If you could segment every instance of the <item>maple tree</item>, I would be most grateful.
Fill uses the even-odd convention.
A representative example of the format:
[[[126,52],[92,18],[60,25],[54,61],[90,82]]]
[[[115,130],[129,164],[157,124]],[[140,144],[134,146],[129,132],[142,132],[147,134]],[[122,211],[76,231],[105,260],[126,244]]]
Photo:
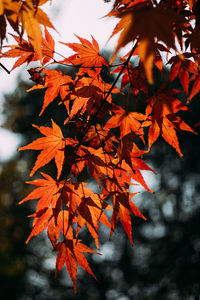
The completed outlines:
[[[189,111],[188,105],[199,91],[199,61],[200,49],[197,38],[199,33],[199,0],[168,0],[164,1],[150,0],[115,0],[112,11],[106,17],[116,17],[120,19],[110,37],[120,32],[118,42],[109,62],[100,54],[99,45],[93,36],[90,40],[77,36],[78,43],[62,43],[76,53],[59,61],[54,58],[55,52],[55,42],[47,28],[55,29],[48,16],[40,7],[50,0],[27,0],[23,1],[1,0],[0,5],[0,18],[2,26],[0,30],[1,46],[0,58],[17,58],[10,72],[25,63],[38,62],[38,66],[28,70],[35,85],[29,90],[45,89],[44,100],[39,117],[43,114],[50,103],[55,101],[58,96],[66,116],[62,129],[51,119],[52,127],[32,125],[44,135],[18,150],[40,150],[30,177],[54,158],[57,170],[57,179],[41,171],[41,177],[27,182],[37,187],[19,203],[31,200],[39,200],[33,216],[33,228],[26,242],[46,229],[53,248],[57,252],[56,275],[65,263],[76,293],[76,280],[78,264],[96,279],[84,255],[88,253],[100,254],[85,245],[80,238],[82,228],[86,226],[99,251],[99,221],[110,229],[110,238],[115,232],[116,223],[120,221],[132,245],[133,244],[131,215],[146,219],[134,203],[135,193],[130,192],[129,188],[133,181],[142,186],[149,192],[153,192],[148,186],[142,174],[143,170],[154,172],[143,160],[160,135],[182,157],[177,133],[186,131],[197,134],[179,115],[181,111]],[[164,64],[170,66],[169,77],[152,96],[148,84],[154,84],[153,68],[157,68],[162,75]],[[81,180],[81,175],[86,168],[91,178],[95,180],[99,188],[98,194],[91,190],[87,184]],[[134,43],[131,51],[122,57],[119,64],[114,64],[118,51],[130,42]],[[13,37],[16,44],[3,47],[3,43],[8,34],[7,29],[8,23],[14,32]],[[117,106],[114,102],[113,93],[127,94],[127,102]],[[74,78],[66,72],[51,68],[56,64],[77,70]],[[118,74],[112,84],[103,81],[104,70]],[[183,89],[177,90],[173,88],[173,83],[178,75]],[[73,137],[68,137],[63,134],[64,127],[73,132]],[[138,111],[139,101],[143,101],[145,109],[142,113]],[[128,104],[134,100],[134,111],[129,111]],[[137,65],[130,60],[133,56],[139,57]],[[122,76],[120,90],[115,86]],[[111,210],[111,220],[107,217],[106,210]],[[185,95],[185,103],[182,99],[178,94]],[[0,65],[9,72],[5,66]]]

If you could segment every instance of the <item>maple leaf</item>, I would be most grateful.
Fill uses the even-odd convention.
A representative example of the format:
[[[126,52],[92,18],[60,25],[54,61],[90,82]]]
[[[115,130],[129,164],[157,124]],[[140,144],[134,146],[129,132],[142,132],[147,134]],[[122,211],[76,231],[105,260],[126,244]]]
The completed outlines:
[[[88,169],[91,177],[94,177],[99,185],[100,187],[100,184],[99,179],[103,179],[104,177],[112,174],[113,167],[111,163],[111,157],[108,153],[107,155],[102,148],[95,149],[91,147],[81,146],[77,152],[77,156],[78,155],[82,165],[82,169],[85,165],[89,168]],[[75,169],[77,165],[78,167],[80,163],[75,163]]]
[[[90,146],[93,148],[97,148],[102,147],[105,152],[107,153],[111,153],[114,151],[113,148],[113,144],[114,142],[118,143],[118,141],[114,134],[109,130],[104,130],[100,124],[95,124],[97,125],[92,125],[89,129],[87,133],[84,137],[84,141],[90,141]]]
[[[134,180],[143,186],[147,191],[152,192],[154,191],[150,189],[149,188],[144,179],[140,170],[145,170],[153,172],[155,175],[155,171],[146,164],[143,160],[138,157],[141,157],[144,153],[148,152],[146,151],[140,150],[133,141],[134,136],[132,135],[134,134],[128,134],[122,138],[121,143],[119,146],[118,151],[118,161],[115,163],[121,168],[115,169],[115,173],[118,178],[117,179],[120,183],[120,184],[124,186],[129,186],[131,183],[132,178]]]
[[[73,144],[73,143],[72,139],[65,139],[62,134],[62,132],[59,126],[52,120],[52,128],[48,127],[42,127],[44,126],[39,127],[35,125],[32,125],[36,128],[46,137],[39,138],[26,146],[19,148],[19,151],[24,150],[30,149],[31,150],[42,150],[40,154],[38,156],[35,164],[29,176],[33,176],[34,173],[41,167],[45,165],[51,161],[54,157],[57,168],[58,173],[57,174],[57,178],[59,178],[62,170],[62,167],[64,162],[65,154],[64,156],[65,147],[66,145]]]
[[[61,98],[64,99],[69,92],[70,94],[71,89],[70,88],[72,84],[73,86],[73,80],[71,77],[64,74],[59,70],[56,70],[49,69],[41,71],[46,75],[45,80],[45,84],[41,85],[42,84],[38,84],[27,90],[28,92],[36,89],[40,89],[47,88],[45,95],[43,104],[42,109],[39,115],[40,117],[44,111],[49,104],[60,94]]]
[[[29,195],[19,202],[19,205],[27,201],[39,199],[37,204],[36,213],[30,216],[34,218],[32,231],[27,240],[27,244],[32,237],[37,235],[43,231],[48,227],[48,236],[52,243],[53,247],[55,247],[61,231],[67,239],[71,230],[71,223],[76,222],[77,224],[77,219],[73,212],[71,215],[71,212],[62,210],[63,204],[66,203],[68,198],[66,194],[66,190],[72,194],[76,192],[71,188],[73,187],[69,182],[65,180],[61,181],[56,181],[50,176],[44,173],[40,174],[45,178],[33,180],[26,183],[38,186]]]
[[[18,18],[19,20],[22,24],[22,34],[24,30],[26,30],[30,43],[32,44],[35,51],[38,55],[40,60],[41,58],[42,60],[42,52],[41,48],[42,38],[42,34],[40,26],[40,24],[50,27],[54,29],[54,27],[50,21],[48,17],[39,7],[35,8],[31,0],[27,0],[22,3],[22,4],[19,11]],[[43,4],[42,1],[38,4]]]
[[[112,119],[108,120],[108,121],[104,127],[104,129],[114,128],[120,126],[120,134],[121,138],[122,138],[133,131],[135,135],[142,139],[142,140],[145,144],[143,135],[144,135],[143,129],[140,122],[137,120],[144,121],[146,118],[146,116],[140,113],[136,112],[128,112],[122,108],[113,104],[112,105],[112,111],[115,115],[110,118]]]
[[[47,227],[51,218],[52,218],[53,214],[53,209],[47,207],[37,212],[33,215],[29,216],[30,217],[34,217],[35,219],[34,225],[32,230],[31,233],[26,241],[27,244],[32,237],[37,235],[44,231]]]
[[[195,133],[191,127],[185,123],[183,125],[183,120],[179,117],[176,116],[176,113],[181,110],[184,111],[189,111],[188,107],[184,105],[184,104],[174,96],[180,91],[172,89],[166,89],[166,85],[163,85],[158,91],[155,96],[148,99],[148,104],[146,110],[146,115],[149,116],[147,121],[143,123],[143,126],[150,126],[149,133],[148,132],[149,150],[151,145],[155,142],[161,133],[163,137],[171,146],[175,148],[175,149],[181,157],[183,156],[181,152],[178,139],[176,133],[175,129],[183,130],[188,131]]]
[[[147,85],[145,79],[144,69],[140,63],[139,66],[133,68],[131,63],[129,62],[127,66],[123,71],[122,73],[123,75],[121,82],[121,86],[120,90],[121,90],[126,87],[126,85],[130,83],[132,91],[134,96],[137,96],[141,90],[142,91],[143,91],[146,96],[148,94],[148,90]],[[120,73],[123,67],[124,66],[120,66],[110,72],[113,73]],[[126,61],[125,58],[128,55],[126,55],[120,60],[124,63]],[[130,53],[129,51],[128,56]]]
[[[110,239],[114,231],[118,218],[119,218],[121,223],[122,223],[124,229],[127,234],[132,245],[133,245],[132,234],[132,227],[130,213],[136,215],[134,216],[140,217],[146,220],[146,219],[142,214],[135,204],[129,199],[135,195],[136,194],[120,193],[112,196],[113,206],[113,211],[111,223],[111,226]]]
[[[160,119],[170,114],[175,114],[180,110],[184,111],[188,111],[188,107],[175,97],[175,95],[181,92],[181,91],[174,89],[169,89],[167,88],[167,84],[163,84],[158,90],[156,94],[152,97],[148,98],[146,101],[148,104],[146,108],[146,115],[150,115],[153,111],[154,118],[159,120]]]
[[[108,66],[108,64],[104,57],[100,55],[99,45],[98,44],[96,40],[95,40],[92,35],[92,43],[87,40],[76,35],[75,35],[79,40],[82,44],[76,43],[61,43],[72,49],[72,50],[76,52],[77,53],[73,55],[62,61],[64,63],[71,63],[74,65],[81,65],[81,67],[86,67],[90,68],[95,67],[98,69],[97,72],[100,73],[102,65]]]
[[[36,17],[35,13],[35,9],[31,1],[25,1],[22,5],[19,12],[19,20],[22,24],[22,30],[26,30],[28,37],[29,40],[33,46],[34,49],[38,55],[41,60],[42,57],[41,45],[42,39],[42,34],[39,23]]]
[[[28,66],[28,64],[33,61],[38,61],[40,58],[38,54],[34,49],[31,43],[29,43],[25,40],[19,37],[12,34],[11,34],[18,44],[17,45],[13,45],[5,46],[11,48],[11,49],[6,52],[1,56],[4,57],[11,57],[9,58],[19,57],[13,66],[11,70],[11,71],[20,66],[24,63],[26,62]],[[41,47],[42,55],[43,65],[50,61],[53,57],[54,53],[54,47],[55,43],[47,29],[45,27],[45,40],[43,37],[40,47]]]
[[[94,103],[100,103],[102,91],[97,87],[93,85],[86,85],[82,87],[76,87],[74,90],[71,94],[71,98],[74,100],[73,103],[70,114],[70,117],[65,120],[65,124],[69,119],[74,118],[74,117],[76,114],[83,115],[87,110],[90,111],[91,105],[92,107]],[[68,111],[68,106],[67,109]]]
[[[7,22],[5,21],[8,21],[14,31],[18,32],[18,26],[16,18],[20,8],[20,3],[15,1],[16,2],[9,0],[2,0],[4,1],[0,1],[0,13],[1,27],[0,31],[1,41],[1,46],[3,41],[6,37]]]
[[[16,45],[10,45],[6,47],[10,47],[11,49],[6,52],[1,56],[6,57],[10,57],[14,58],[15,57],[19,57],[13,66],[11,70],[11,71],[20,66],[24,63],[27,62],[27,66],[30,62],[39,60],[39,57],[37,53],[35,53],[35,52],[32,45],[25,40],[23,39],[19,39],[21,38],[12,34],[13,38],[15,39],[18,44]]]
[[[44,70],[43,73],[47,75],[45,83],[45,86],[49,88],[47,90],[45,93],[44,101],[42,109],[40,113],[40,115],[42,114],[44,110],[58,95],[60,93],[61,98],[64,99],[64,98],[69,91],[70,93],[70,87],[73,83],[73,81],[71,77],[64,74],[60,71],[54,70]]]
[[[183,54],[171,57],[171,58],[168,62],[168,64],[172,64],[170,71],[169,80],[172,81],[174,80],[177,75],[178,75],[181,83],[183,87],[186,94],[188,95],[188,91],[190,79],[189,78],[189,73],[197,74],[198,72],[197,66],[194,62],[190,61],[192,60],[186,59],[192,57],[193,55],[188,53],[184,53],[186,54]]]
[[[89,253],[100,254],[96,252],[95,252],[85,245],[79,240],[71,238],[58,243],[59,244],[55,247],[58,252],[56,263],[56,275],[61,270],[65,263],[74,287],[75,294],[77,290],[76,286],[77,266],[78,264],[86,271],[96,279],[96,278],[91,269],[83,253]]]
[[[31,193],[18,203],[21,204],[30,200],[34,200],[39,199],[36,211],[40,210],[51,205],[54,209],[57,205],[58,199],[60,198],[61,194],[61,189],[63,188],[64,182],[59,182],[55,181],[52,177],[46,174],[41,172],[41,173],[44,178],[45,179],[37,179],[33,181],[29,181],[26,183],[34,185],[39,187],[35,189],[31,192]]]
[[[74,89],[71,93],[69,98],[74,101],[70,112],[70,116],[66,119],[65,123],[66,123],[77,114],[83,115],[87,110],[88,114],[96,114],[97,110],[99,110],[99,114],[95,116],[101,118],[99,115],[104,114],[108,111],[104,111],[103,108],[102,100],[109,91],[112,85],[104,82],[99,74],[93,71],[88,73],[92,77],[81,77],[77,82]],[[65,99],[63,100],[68,112],[69,110],[69,100],[67,96],[67,104]],[[104,104],[105,105],[113,100],[110,94],[107,98],[107,102],[106,100]],[[120,92],[115,86],[112,90],[112,93],[118,93]]]
[[[49,222],[47,231],[48,237],[49,238],[51,242],[53,247],[55,248],[59,238],[60,234],[60,232],[63,232],[63,234],[65,237],[69,237],[69,234],[71,237],[71,233],[72,229],[73,228],[69,227],[69,212],[65,210],[54,210],[54,215],[50,220]],[[65,226],[67,230],[65,232]]]
[[[110,224],[104,212],[105,209],[113,209],[110,205],[103,201],[102,196],[97,194],[93,193],[90,188],[85,185],[88,183],[80,182],[75,183],[69,182],[65,183],[64,188],[62,192],[63,203],[65,204],[68,209],[69,215],[69,223],[73,221],[77,223],[77,227],[76,236],[78,236],[80,230],[86,223],[88,229],[95,241],[97,247],[99,250],[98,233],[98,223],[99,221],[110,228]]]
[[[193,97],[199,93],[200,89],[200,74],[199,71],[195,77],[193,85],[189,96],[188,99],[187,103],[189,103],[192,99]]]
[[[120,49],[130,42],[138,39],[139,42],[138,49],[140,56],[141,61],[143,62],[149,83],[153,83],[153,79],[152,68],[156,50],[155,45],[155,38],[164,42],[167,46],[171,48],[176,49],[175,45],[174,30],[174,23],[178,26],[186,21],[183,16],[177,14],[172,10],[167,9],[161,4],[155,7],[146,4],[141,6],[139,5],[126,10],[125,12],[112,12],[107,16],[113,16],[117,17],[121,19],[115,28],[110,38],[114,35],[120,31],[122,31],[119,38],[117,45],[113,54],[111,58],[111,64],[115,59],[116,55]]]
[[[29,242],[31,238],[41,233],[47,228],[47,230],[48,236],[54,248],[56,248],[56,244],[59,238],[60,234],[61,231],[66,238],[71,238],[73,235],[73,230],[71,224],[69,224],[69,212],[55,208],[56,209],[45,207],[29,217],[34,217],[33,226],[33,228],[26,242],[27,243]],[[73,222],[77,222],[77,219],[73,217]],[[72,223],[72,219],[71,217],[71,221]]]
[[[101,196],[94,194],[91,190],[86,187],[84,187],[84,195],[86,196],[83,196],[80,204],[77,209],[78,213],[77,230],[77,235],[82,227],[86,224],[88,228],[89,231],[93,237],[95,241],[97,249],[99,249],[98,234],[99,221],[105,225],[110,228],[110,224],[107,217],[104,212],[104,209],[112,209],[112,207],[101,199]]]
[[[42,42],[41,44],[42,48],[43,64],[44,65],[50,61],[53,58],[54,54],[55,42],[51,35],[45,27],[45,38],[42,38]]]
[[[111,221],[111,225],[110,238],[115,230],[115,226],[119,218],[125,231],[127,234],[131,243],[132,244],[133,244],[132,235],[132,230],[130,214],[133,214],[146,220],[146,218],[142,215],[140,211],[134,203],[132,203],[131,198],[138,193],[130,193],[126,191],[127,190],[123,188],[123,186],[118,183],[118,180],[115,176],[111,178],[106,178],[103,182],[102,194],[104,198],[105,197],[111,196],[113,205],[113,212]]]
[[[13,29],[15,31],[20,35],[21,39],[25,30],[26,31],[29,41],[32,45],[34,49],[35,53],[37,53],[40,60],[42,59],[42,53],[41,49],[42,35],[40,24],[54,29],[54,27],[50,21],[48,17],[44,12],[39,6],[41,6],[49,0],[39,1],[34,0],[34,1],[31,0],[19,1],[3,0],[0,8],[3,13],[5,14],[6,18]],[[4,22],[3,35],[1,32],[1,36],[2,40],[5,36],[6,30],[5,17]]]

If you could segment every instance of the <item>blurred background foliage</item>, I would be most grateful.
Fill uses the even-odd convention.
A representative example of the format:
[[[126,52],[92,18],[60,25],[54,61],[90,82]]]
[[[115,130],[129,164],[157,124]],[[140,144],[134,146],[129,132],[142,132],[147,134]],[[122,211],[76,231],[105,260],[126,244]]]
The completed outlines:
[[[198,136],[187,133],[179,137],[184,156],[182,160],[173,149],[160,138],[153,146],[152,150],[146,157],[146,162],[151,165],[158,175],[153,178],[149,177],[149,186],[155,190],[155,194],[143,192],[137,197],[137,204],[148,220],[147,222],[133,217],[133,232],[134,246],[132,247],[120,224],[117,228],[117,233],[109,240],[109,232],[104,226],[100,227],[100,248],[101,256],[93,255],[87,257],[98,280],[96,281],[79,268],[77,287],[78,293],[74,295],[72,284],[66,270],[62,271],[55,280],[55,255],[47,238],[42,234],[34,238],[25,246],[25,242],[31,230],[31,220],[25,217],[32,213],[37,201],[18,206],[17,203],[29,193],[32,188],[24,183],[28,177],[37,155],[34,150],[17,153],[11,160],[1,163],[0,174],[0,283],[1,299],[6,300],[56,300],[73,299],[82,300],[86,299],[93,300],[165,299],[174,300],[182,299],[195,300],[200,299],[200,158],[200,140]],[[5,96],[4,114],[5,120],[4,127],[21,135],[23,146],[40,135],[30,124],[49,126],[51,117],[57,124],[62,125],[65,115],[62,106],[51,103],[40,119],[38,116],[43,102],[44,91],[25,93],[29,86],[26,82],[19,80],[17,88],[15,92]],[[183,113],[183,118],[192,126],[197,123],[200,109],[200,103],[197,96],[190,105],[192,112]],[[156,84],[150,89],[152,93],[159,87],[163,79],[155,69]],[[83,230],[81,234],[84,241],[91,243],[87,230]],[[115,96],[115,102],[119,104],[126,100],[123,95]],[[55,175],[55,167],[53,163],[45,167],[51,170],[51,174]],[[112,76],[103,73],[105,81],[111,82]],[[178,78],[174,85],[181,89]],[[168,70],[164,70],[164,79],[168,76]],[[89,245],[95,249],[94,244]],[[141,104],[141,110],[145,109]],[[65,133],[70,134],[67,129]]]

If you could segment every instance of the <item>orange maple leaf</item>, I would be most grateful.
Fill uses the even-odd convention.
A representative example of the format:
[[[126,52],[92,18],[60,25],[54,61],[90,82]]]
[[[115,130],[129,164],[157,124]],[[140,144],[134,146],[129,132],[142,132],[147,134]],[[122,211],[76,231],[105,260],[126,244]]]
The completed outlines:
[[[95,149],[91,147],[81,146],[77,152],[77,156],[78,155],[81,162],[82,163],[84,163],[82,167],[85,165],[88,167],[91,177],[94,177],[99,184],[100,186],[99,179],[103,180],[104,175],[112,174],[113,167],[110,162],[111,162],[111,156],[110,156],[104,152],[103,148],[101,148]]]
[[[40,25],[41,24],[45,26],[50,27],[54,29],[54,27],[50,21],[48,17],[44,11],[39,8],[40,7],[35,8],[31,0],[25,0],[27,1],[23,1],[18,14],[18,19],[22,24],[22,34],[24,30],[26,30],[30,43],[32,44],[35,51],[38,55],[40,60],[41,58],[42,60],[42,52],[41,48],[42,38],[42,34],[41,30]],[[39,5],[43,4],[42,0],[39,4]]]
[[[39,234],[45,230],[48,226],[50,220],[53,216],[53,209],[51,208],[45,207],[45,208],[40,210],[34,214],[28,217],[34,217],[33,229],[32,229],[31,233],[26,241],[27,244],[31,238]]]
[[[39,7],[49,0],[43,0],[37,1],[37,5],[35,0],[14,1],[8,0],[3,0],[3,4],[1,0],[0,12],[5,14],[6,17],[13,30],[19,33],[21,39],[25,30],[26,31],[29,41],[32,45],[40,60],[42,59],[42,52],[41,48],[42,38],[42,34],[40,24],[54,29],[54,26],[53,26],[45,12]],[[3,30],[3,35],[1,32],[1,40],[6,36],[6,20],[3,15],[2,21],[4,25]]]
[[[55,42],[51,35],[45,27],[45,38],[42,38],[42,42],[41,44],[42,48],[43,64],[44,65],[50,61],[53,57],[54,56]]]
[[[44,85],[38,84],[27,90],[28,92],[33,90],[47,88],[45,95],[43,104],[42,109],[39,115],[40,117],[44,111],[49,104],[60,94],[61,98],[64,99],[70,92],[71,91],[70,86],[73,85],[73,80],[71,77],[64,74],[59,70],[56,70],[49,69],[41,71],[46,75],[45,79],[45,83]]]
[[[108,92],[112,85],[109,84],[103,81],[101,77],[97,72],[91,71],[88,75],[92,77],[86,77],[78,78],[74,89],[67,98],[63,100],[68,112],[69,110],[69,100],[74,100],[70,113],[70,116],[66,119],[65,123],[74,117],[77,113],[80,115],[84,114],[87,111],[88,114],[95,114],[100,107],[103,108],[98,112],[104,114],[102,100]],[[119,91],[115,86],[112,90],[112,93],[119,93]],[[113,100],[110,94],[104,104]]]
[[[72,50],[76,52],[77,53],[73,55],[62,61],[64,63],[71,63],[74,65],[81,65],[82,67],[86,67],[90,68],[95,67],[97,68],[97,72],[100,73],[102,65],[106,65],[107,66],[108,64],[104,57],[100,54],[99,46],[96,40],[95,40],[92,35],[92,43],[87,40],[76,35],[75,36],[80,40],[81,44],[77,43],[61,43],[72,49]]]
[[[33,224],[33,228],[26,242],[27,243],[29,242],[31,238],[41,233],[47,228],[47,230],[48,236],[54,248],[55,248],[60,235],[60,232],[62,232],[66,239],[71,238],[72,235],[73,237],[73,230],[70,222],[70,225],[69,222],[69,213],[70,212],[55,208],[51,208],[45,207],[45,208],[38,211],[34,214],[28,217],[34,217]],[[73,222],[77,222],[77,219],[73,217]],[[72,223],[72,218],[71,221]]]
[[[24,63],[27,62],[27,66],[30,62],[39,60],[39,57],[37,53],[35,53],[35,52],[32,45],[25,40],[24,39],[20,39],[20,37],[13,35],[12,35],[18,44],[16,45],[10,45],[5,47],[10,47],[11,49],[4,53],[3,54],[2,56],[5,57],[13,57],[11,58],[19,57],[12,67],[11,71],[20,66]]]
[[[57,178],[59,178],[61,173],[64,161],[65,155],[64,156],[65,147],[66,145],[73,144],[73,143],[72,139],[65,139],[62,134],[62,132],[59,126],[52,120],[52,128],[48,127],[39,127],[35,125],[32,125],[39,130],[46,137],[39,138],[26,146],[19,148],[19,151],[28,149],[35,150],[42,150],[40,154],[38,156],[35,164],[30,174],[31,177],[40,167],[41,167],[45,165],[51,161],[54,157],[57,168],[58,173],[57,174]]]
[[[29,43],[25,40],[19,37],[12,34],[11,34],[18,44],[17,45],[13,45],[5,46],[10,48],[11,49],[1,55],[3,56],[1,57],[11,57],[9,58],[19,57],[13,66],[11,70],[11,71],[20,66],[24,63],[27,62],[27,66],[30,62],[39,60],[40,58],[38,54],[34,49],[31,43]],[[53,57],[54,53],[54,49],[55,43],[47,29],[45,27],[45,38],[42,37],[42,41],[40,46],[41,48],[43,65],[50,61]]]
[[[143,135],[144,135],[143,129],[141,123],[137,120],[144,121],[146,118],[146,116],[140,113],[136,112],[128,112],[122,108],[113,104],[112,105],[112,111],[115,115],[110,118],[104,127],[104,129],[114,128],[120,126],[120,134],[121,138],[122,138],[133,131],[135,135],[142,139],[144,143],[144,139]]]
[[[114,142],[118,143],[118,141],[114,134],[110,130],[106,130],[99,124],[95,124],[97,125],[92,125],[89,129],[87,133],[84,137],[84,141],[90,141],[90,145],[91,147],[96,149],[97,148],[102,147],[106,153],[112,153],[113,151],[113,144]]]
[[[21,204],[27,201],[35,199],[39,199],[36,211],[40,210],[51,205],[53,209],[54,208],[56,207],[58,200],[61,195],[61,190],[63,187],[64,182],[62,181],[58,182],[56,181],[50,176],[46,174],[41,172],[41,173],[44,178],[45,179],[38,179],[31,181],[26,182],[30,184],[37,186],[37,188],[32,191],[29,195],[19,202],[19,204]]]
[[[58,241],[60,234],[61,231],[63,235],[66,239],[73,237],[72,221],[73,223],[77,223],[77,218],[69,213],[69,211],[62,209],[54,209],[54,214],[52,218],[50,220],[47,231],[48,235],[53,247],[56,248],[56,245]]]
[[[69,211],[63,210],[63,205],[67,204],[69,208],[67,190],[70,195],[70,200],[75,196],[77,200],[78,195],[72,185],[68,180],[59,181],[55,181],[52,177],[44,173],[41,173],[44,178],[26,182],[28,183],[37,186],[29,195],[19,202],[19,205],[27,201],[39,199],[37,204],[36,213],[28,217],[34,217],[33,224],[33,228],[26,242],[27,244],[32,237],[37,235],[43,231],[47,228],[48,236],[52,243],[53,247],[55,247],[59,237],[61,231],[65,237],[68,238],[71,230],[71,226],[72,222],[77,222],[78,220],[75,215],[76,206],[73,211],[71,210]],[[77,202],[75,206],[79,204]],[[70,205],[73,205],[71,202]]]

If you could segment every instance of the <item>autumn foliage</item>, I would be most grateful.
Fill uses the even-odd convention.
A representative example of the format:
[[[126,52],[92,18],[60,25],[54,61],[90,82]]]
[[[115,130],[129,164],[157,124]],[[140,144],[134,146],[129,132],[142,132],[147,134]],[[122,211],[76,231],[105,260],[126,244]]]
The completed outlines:
[[[77,43],[62,42],[65,46],[73,50],[75,54],[57,61],[54,57],[55,42],[49,30],[55,29],[48,16],[41,8],[48,0],[0,0],[0,21],[1,57],[13,58],[13,70],[25,63],[29,67],[28,71],[35,85],[29,90],[45,89],[45,94],[39,117],[51,103],[60,95],[60,102],[66,115],[62,129],[51,119],[51,126],[34,126],[42,136],[18,150],[39,150],[35,164],[30,173],[31,177],[54,159],[57,171],[56,179],[42,172],[38,178],[27,182],[36,187],[21,203],[31,200],[38,200],[35,213],[30,216],[33,220],[33,228],[26,242],[46,229],[53,248],[57,251],[56,274],[65,264],[76,290],[77,265],[96,278],[83,254],[89,253],[99,254],[84,244],[81,239],[81,229],[86,226],[99,251],[99,222],[110,228],[110,238],[115,232],[116,223],[120,221],[131,243],[133,245],[131,215],[146,219],[133,202],[135,193],[129,191],[130,185],[139,184],[151,193],[153,192],[147,184],[142,174],[143,170],[156,173],[145,162],[145,156],[160,136],[177,151],[179,157],[183,156],[177,134],[186,132],[197,133],[180,116],[180,111],[189,111],[188,104],[200,90],[199,56],[200,52],[200,2],[196,0],[167,0],[163,1],[153,0],[114,0],[113,9],[105,16],[118,18],[119,22],[112,32],[111,37],[119,33],[118,42],[109,62],[100,54],[98,42],[92,36],[90,40],[77,36]],[[169,77],[157,90],[154,94],[150,93],[149,88],[154,82],[153,68],[157,68],[162,77],[164,64],[170,68]],[[91,190],[87,184],[80,179],[85,169],[100,188],[98,193]],[[119,50],[130,42],[134,44],[131,51],[119,59],[118,65],[114,64]],[[113,85],[105,82],[102,76],[105,70],[116,75]],[[112,101],[114,93],[127,96],[127,101],[118,105]],[[57,64],[77,71],[74,79],[68,72],[64,72],[54,68]],[[11,26],[14,44],[4,46],[4,41],[8,35],[8,30]],[[179,90],[173,88],[173,82],[178,77],[183,88]],[[73,133],[72,137],[64,136],[64,127]],[[137,111],[141,100],[145,108],[143,113]],[[129,101],[134,101],[133,111],[128,110]],[[131,62],[131,57],[138,57],[138,64]],[[38,67],[30,68],[31,62],[38,62]],[[107,210],[111,211],[111,218],[108,217]],[[120,81],[120,90],[115,84]],[[185,97],[180,98],[184,93]]]

